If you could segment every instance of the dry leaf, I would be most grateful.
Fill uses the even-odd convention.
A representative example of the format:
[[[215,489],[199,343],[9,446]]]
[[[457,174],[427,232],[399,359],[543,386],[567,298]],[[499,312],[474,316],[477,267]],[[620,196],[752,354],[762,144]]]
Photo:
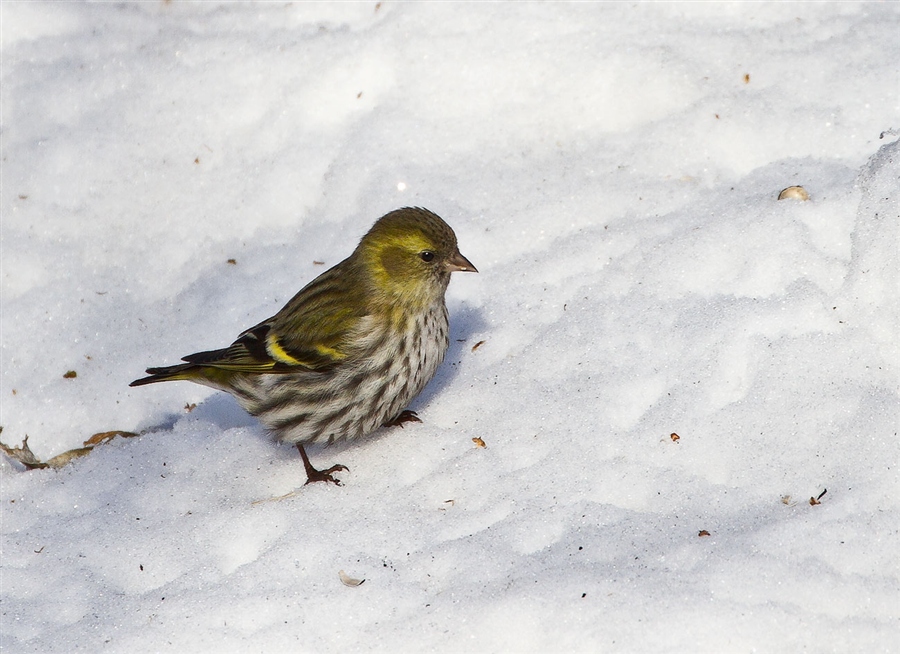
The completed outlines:
[[[70,462],[72,460],[87,454],[94,448],[90,447],[73,449],[51,458],[45,462],[40,461],[33,453],[27,443],[28,437],[26,436],[22,442],[22,447],[12,448],[0,442],[0,447],[6,455],[22,464],[29,470],[51,468],[58,469]]]
[[[486,447],[484,440],[478,437],[474,437],[473,439],[472,437],[472,442],[477,446],[475,447],[484,448]]]
[[[700,530],[698,534],[699,537],[708,537],[712,534],[706,530]]]
[[[680,436],[676,433],[674,433],[674,432],[670,434],[670,437],[673,442],[676,442],[680,440]]]
[[[126,438],[137,437],[138,434],[131,432],[115,430],[106,432],[96,433],[83,443],[84,446],[91,447],[112,440],[114,437],[119,436]]]
[[[21,447],[10,447],[0,442],[0,447],[7,456],[19,462],[28,469],[60,468],[77,458],[84,456],[90,453],[96,445],[106,442],[117,436],[125,438],[135,437],[140,434],[123,431],[110,431],[95,434],[84,442],[85,447],[73,449],[53,457],[44,462],[40,461],[33,453],[27,443],[28,435],[23,439]]]
[[[46,461],[42,467],[48,467],[56,469],[60,468],[77,458],[79,458],[88,454],[93,450],[93,447],[83,447],[69,450]]]
[[[487,341],[484,340],[480,340],[482,341],[477,342],[471,349],[472,352],[476,351],[476,350]]]
[[[20,447],[10,447],[0,441],[0,447],[6,455],[12,459],[21,463],[28,469],[38,469],[48,467],[46,463],[41,462],[33,453],[27,443],[29,437],[26,435]]]
[[[64,372],[63,378],[68,379],[72,379],[77,377],[77,373],[73,370],[70,370],[65,373]]]

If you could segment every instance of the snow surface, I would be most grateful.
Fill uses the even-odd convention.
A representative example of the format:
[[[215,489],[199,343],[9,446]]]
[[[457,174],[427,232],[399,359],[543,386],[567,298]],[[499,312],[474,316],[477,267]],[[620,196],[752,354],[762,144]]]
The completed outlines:
[[[139,438],[115,440],[58,471],[31,471],[2,460],[1,646],[8,652],[524,651],[888,652],[900,643],[900,235],[900,146],[891,128],[900,128],[900,5],[893,3],[713,4],[175,3],[2,3],[2,440],[49,458],[104,430],[149,430]],[[347,255],[376,217],[403,205],[426,206],[446,218],[481,275],[455,275],[448,294],[453,343],[439,375],[413,405],[425,422],[384,432],[356,445],[310,450],[314,463],[346,463],[343,488],[318,483],[279,501],[257,502],[296,491],[304,473],[295,449],[275,442],[226,395],[184,382],[129,389],[146,366],[173,363],[184,354],[228,344],[243,329],[274,313],[300,286]],[[798,183],[810,191],[811,201],[776,200],[779,190]],[[366,582],[354,589],[340,583],[339,570]]]

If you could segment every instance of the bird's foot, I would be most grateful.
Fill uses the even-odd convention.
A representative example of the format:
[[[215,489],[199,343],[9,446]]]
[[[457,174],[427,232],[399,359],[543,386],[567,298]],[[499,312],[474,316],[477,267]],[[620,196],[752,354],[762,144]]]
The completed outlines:
[[[332,476],[332,474],[341,471],[349,471],[349,468],[343,465],[337,464],[325,470],[318,470],[313,467],[308,457],[302,444],[298,443],[297,448],[302,458],[307,476],[307,480],[304,485],[316,482],[330,482],[341,487],[341,481]]]
[[[386,427],[400,426],[402,428],[404,423],[409,422],[422,422],[422,420],[418,417],[416,412],[411,410],[404,410],[394,418],[383,425]]]

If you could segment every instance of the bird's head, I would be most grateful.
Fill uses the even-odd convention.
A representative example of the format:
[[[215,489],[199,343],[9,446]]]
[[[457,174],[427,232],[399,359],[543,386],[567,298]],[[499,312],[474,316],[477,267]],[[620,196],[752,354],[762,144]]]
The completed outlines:
[[[403,208],[391,212],[379,219],[362,239],[354,254],[360,261],[377,290],[400,302],[418,305],[426,305],[442,299],[453,271],[478,271],[460,252],[454,232],[439,216],[423,208]]]

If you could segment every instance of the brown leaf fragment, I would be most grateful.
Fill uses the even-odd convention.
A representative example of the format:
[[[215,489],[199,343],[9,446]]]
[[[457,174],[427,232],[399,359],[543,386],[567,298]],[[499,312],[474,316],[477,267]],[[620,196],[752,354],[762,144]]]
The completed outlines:
[[[22,464],[29,469],[38,469],[48,467],[46,463],[41,462],[33,453],[27,443],[29,437],[26,435],[22,442],[21,446],[17,447],[12,447],[0,442],[0,449],[10,458]]]
[[[698,537],[707,537],[711,536],[710,532],[706,530],[700,530],[698,534]]]
[[[680,436],[676,433],[674,433],[674,432],[670,434],[670,438],[673,442],[677,442],[680,440]]]
[[[472,437],[472,442],[479,448],[485,448],[486,446],[484,440],[479,437],[474,437],[473,439]]]
[[[189,413],[193,411],[196,407],[196,403],[186,403],[184,407],[185,411]]]
[[[63,378],[68,379],[72,379],[77,377],[77,372],[73,370],[70,370],[65,373],[64,372]]]
[[[23,439],[21,447],[10,447],[0,441],[0,449],[10,458],[20,463],[30,470],[49,468],[58,469],[75,459],[89,454],[96,445],[108,441],[117,436],[125,438],[138,437],[137,433],[122,431],[111,431],[95,434],[84,442],[85,447],[77,448],[64,452],[45,461],[39,460],[33,453],[27,443],[28,435]]]
[[[40,466],[43,467],[49,467],[55,469],[60,468],[77,458],[79,458],[88,454],[93,450],[93,447],[84,447],[70,450],[53,457]]]
[[[232,258],[228,258],[230,259],[227,259],[226,263],[230,265],[236,265],[237,263],[236,259]]]
[[[117,430],[105,432],[96,433],[83,443],[84,446],[91,447],[112,440],[114,437],[119,436],[126,438],[137,437],[138,434],[131,432]]]
[[[476,350],[487,341],[484,340],[480,340],[482,341],[477,342],[471,349],[472,352],[476,351]]]

